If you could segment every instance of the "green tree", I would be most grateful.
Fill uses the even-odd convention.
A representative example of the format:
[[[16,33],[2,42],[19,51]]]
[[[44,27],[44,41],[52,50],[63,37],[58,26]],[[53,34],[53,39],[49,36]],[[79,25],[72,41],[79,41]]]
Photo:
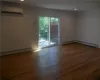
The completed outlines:
[[[51,22],[54,22],[52,23],[57,22],[58,22],[58,18],[51,17]]]
[[[48,39],[49,26],[49,18],[47,17],[40,17],[39,20],[39,37],[42,38]]]
[[[39,17],[39,38],[41,38],[48,39],[49,35],[48,37],[49,32],[49,28],[50,22],[53,23],[54,23],[58,22],[58,18],[50,17],[52,18],[48,17]]]

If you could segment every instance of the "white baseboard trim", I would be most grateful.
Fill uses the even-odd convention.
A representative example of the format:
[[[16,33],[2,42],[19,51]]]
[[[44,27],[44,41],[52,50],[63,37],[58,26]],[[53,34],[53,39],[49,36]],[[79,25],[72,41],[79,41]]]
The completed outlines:
[[[32,51],[32,49],[30,48],[25,48],[27,49],[23,49],[15,50],[11,51],[1,52],[0,56],[11,55],[11,54],[20,53],[21,52]],[[71,43],[75,42],[83,44],[94,47],[99,48],[100,48],[100,46],[99,46],[96,44],[86,42],[82,41],[74,40],[72,41],[68,41],[63,43],[62,45]]]
[[[1,52],[1,53],[0,57],[1,56],[9,55],[22,52],[31,51],[33,50],[30,48],[24,48],[26,49],[22,49],[10,51]]]
[[[74,42],[75,42],[87,45],[93,47],[99,48],[98,44],[90,43],[82,41],[75,40]]]
[[[66,44],[73,43],[74,42],[79,43],[90,46],[98,48],[100,47],[96,44],[86,42],[82,41],[74,40],[72,41],[68,41],[63,43],[63,45]]]

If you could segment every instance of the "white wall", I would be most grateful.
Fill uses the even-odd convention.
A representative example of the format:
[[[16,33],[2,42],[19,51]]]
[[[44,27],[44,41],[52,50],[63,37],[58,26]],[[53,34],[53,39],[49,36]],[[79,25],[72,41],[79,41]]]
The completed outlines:
[[[61,19],[61,25],[60,30],[61,36],[60,34],[61,44],[63,44],[64,42],[71,41],[75,40],[75,35],[76,23],[77,19],[76,21],[77,17],[78,16],[71,14],[66,14],[68,15],[61,16],[60,21]]]
[[[22,16],[20,15],[6,14],[2,16],[2,25],[3,23],[2,28],[2,45],[1,43],[2,47],[2,52],[7,51],[17,50],[20,49],[31,48],[32,44],[34,44],[35,46],[36,42],[34,39],[36,38],[36,30],[37,30],[35,25],[34,24],[35,17],[34,16],[34,12],[30,11],[32,10],[24,9],[24,15]]]
[[[71,41],[75,40],[75,32],[77,17],[77,12],[70,11],[66,11],[54,10],[39,8],[41,9],[38,9],[38,14],[36,15],[41,16],[47,16],[56,17],[60,18],[60,43],[63,44],[64,42]]]
[[[1,22],[3,22],[2,29],[2,52],[7,51],[17,50],[20,49],[31,48],[35,49],[37,47],[38,43],[38,27],[37,23],[38,25],[37,19],[38,21],[38,16],[56,16],[61,18],[60,21],[61,21],[60,26],[61,32],[60,30],[61,34],[61,43],[68,41],[70,41],[74,40],[74,29],[76,26],[76,13],[74,12],[68,12],[70,11],[66,12],[62,11],[63,12],[59,11],[46,9],[24,9],[24,14],[23,16],[13,15],[6,15],[2,16],[3,21]]]
[[[76,33],[76,37],[77,35],[76,39],[80,41],[91,43],[96,44],[100,46],[100,9],[92,9],[94,10],[90,10],[82,12],[79,14],[78,22],[76,23],[78,23]]]

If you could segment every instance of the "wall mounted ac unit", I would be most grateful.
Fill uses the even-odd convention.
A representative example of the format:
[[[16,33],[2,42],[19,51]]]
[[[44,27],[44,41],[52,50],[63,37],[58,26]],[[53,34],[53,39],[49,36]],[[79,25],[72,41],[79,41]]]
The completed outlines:
[[[19,14],[23,14],[23,9],[19,3],[10,2],[4,1],[2,3],[2,13],[8,13]]]

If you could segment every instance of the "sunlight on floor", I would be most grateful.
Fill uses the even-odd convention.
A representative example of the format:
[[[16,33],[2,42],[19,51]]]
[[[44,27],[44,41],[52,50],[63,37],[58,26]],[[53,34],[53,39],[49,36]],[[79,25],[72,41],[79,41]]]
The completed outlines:
[[[40,48],[37,48],[34,52],[37,52],[43,49]]]

